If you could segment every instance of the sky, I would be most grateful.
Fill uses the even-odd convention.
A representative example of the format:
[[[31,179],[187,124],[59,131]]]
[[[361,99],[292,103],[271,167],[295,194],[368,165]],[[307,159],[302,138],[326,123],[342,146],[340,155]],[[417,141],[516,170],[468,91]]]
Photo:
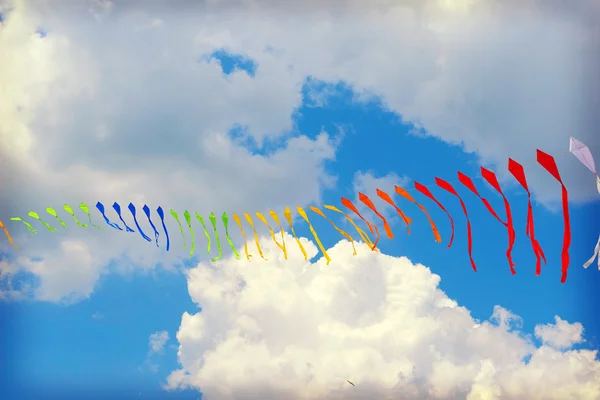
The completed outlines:
[[[57,6],[44,1],[0,1],[0,71],[0,214],[18,249],[0,235],[0,397],[7,399],[37,398],[294,399],[600,399],[598,268],[582,268],[597,243],[600,199],[593,175],[568,152],[569,136],[576,137],[600,155],[598,74],[598,2],[460,0],[304,2],[241,1],[147,2],[95,0]],[[245,260],[244,240],[231,215],[276,211],[287,229],[282,210],[292,208],[294,229],[308,256],[304,258],[289,228],[285,234],[287,260],[258,218],[254,218],[265,260],[261,259],[246,221],[244,227],[252,262]],[[457,171],[472,177],[480,193],[504,219],[503,198],[478,177],[481,165],[495,171],[512,208],[516,233],[513,255],[517,274],[511,275],[506,255],[507,231],[458,180]],[[568,193],[572,239],[568,280],[560,283],[563,222],[560,185],[536,161],[536,148],[554,155]],[[548,259],[539,277],[535,275],[535,256],[526,233],[527,195],[506,170],[509,157],[523,164],[531,190],[536,235]],[[341,215],[324,209],[325,204],[343,209],[341,197],[349,198],[383,233],[376,252],[371,251]],[[194,218],[195,252],[190,258],[190,238],[183,211],[217,216],[222,255],[218,261],[215,239],[209,256],[201,225]],[[171,249],[166,252],[163,232],[158,243],[142,239],[126,207],[131,201],[137,208],[140,227],[151,238],[152,229],[140,210],[147,203],[158,226],[157,206],[165,209]],[[474,273],[468,258],[466,220],[458,199],[434,185],[436,176],[452,183],[466,204],[473,233]],[[431,213],[443,240],[437,244],[422,210],[393,193],[395,185],[405,188]],[[110,220],[122,224],[110,206],[117,201],[133,233],[111,229],[93,206],[101,201]],[[426,185],[453,217],[456,233],[449,249],[451,229],[446,213],[414,189],[414,181]],[[387,239],[380,219],[359,202],[358,192],[368,195],[390,223],[395,238]],[[36,235],[10,217],[25,217],[33,209],[58,231],[49,233],[38,221],[27,219],[39,231]],[[69,203],[83,222],[80,202],[90,205],[94,226],[80,227],[61,207]],[[386,191],[412,220],[409,233],[394,209],[377,198],[376,189]],[[331,261],[329,265],[296,206],[303,206]],[[354,239],[354,246],[308,206],[316,206]],[[229,214],[229,233],[242,260],[237,260],[228,245],[220,215]],[[49,206],[56,208],[67,229],[42,211]],[[179,212],[185,239],[168,210]]]

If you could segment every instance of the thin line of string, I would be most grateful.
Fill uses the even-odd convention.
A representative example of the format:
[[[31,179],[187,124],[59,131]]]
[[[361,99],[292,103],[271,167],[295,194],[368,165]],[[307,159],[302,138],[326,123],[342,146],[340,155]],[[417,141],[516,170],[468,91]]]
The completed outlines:
[[[562,152],[552,156],[555,158],[562,157],[567,154],[571,152],[568,151],[564,151],[566,152]],[[459,180],[453,180],[449,181],[445,181],[451,184],[457,183],[461,183],[460,182]],[[525,167],[531,167],[533,163],[525,163],[527,164],[519,163]],[[484,178],[480,175],[476,175],[471,177],[473,179],[479,179]],[[414,192],[417,189],[413,188],[403,188],[406,190]]]

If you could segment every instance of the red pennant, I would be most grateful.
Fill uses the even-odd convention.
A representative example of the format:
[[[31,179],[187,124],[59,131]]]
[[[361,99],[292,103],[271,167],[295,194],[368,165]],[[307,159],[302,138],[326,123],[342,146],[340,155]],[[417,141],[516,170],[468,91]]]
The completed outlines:
[[[528,200],[528,209],[526,229],[526,234],[531,240],[533,250],[536,257],[536,275],[539,276],[541,272],[541,258],[546,264],[546,257],[539,243],[535,238],[535,234],[533,212],[531,202],[531,195],[528,186],[524,170],[521,164],[509,158],[508,163],[508,169],[509,171],[527,192]]]
[[[386,202],[392,206],[393,206],[396,211],[400,216],[403,220],[406,225],[407,231],[409,235],[410,233],[410,225],[413,221],[403,213],[401,209],[397,206],[389,195],[385,192],[379,189],[376,189],[376,192],[379,197]]]
[[[515,264],[513,261],[511,252],[514,244],[515,235],[512,223],[512,218],[510,210],[510,206],[503,194],[500,188],[494,173],[482,167],[481,166],[482,175],[495,189],[501,193],[504,199],[507,216],[507,222],[502,221],[490,204],[487,199],[483,198],[479,193],[470,178],[458,171],[458,175],[459,181],[473,192],[476,196],[480,198],[483,203],[490,213],[502,224],[507,228],[509,240],[509,246],[506,254],[508,259],[511,272],[513,275],[517,273],[514,268]]]
[[[563,246],[562,251],[562,270],[561,283],[565,283],[567,278],[568,269],[570,261],[569,249],[571,241],[570,221],[568,203],[568,192],[560,176],[554,157],[538,149],[537,152],[537,162],[545,169],[562,185],[562,201],[564,224]]]
[[[467,221],[468,248],[468,250],[470,261],[472,267],[475,272],[477,271],[476,266],[472,257],[472,235],[471,226],[467,211],[466,206],[464,202],[460,196],[452,186],[447,182],[441,179],[436,177],[435,179],[438,186],[452,194],[458,198],[459,200]]]

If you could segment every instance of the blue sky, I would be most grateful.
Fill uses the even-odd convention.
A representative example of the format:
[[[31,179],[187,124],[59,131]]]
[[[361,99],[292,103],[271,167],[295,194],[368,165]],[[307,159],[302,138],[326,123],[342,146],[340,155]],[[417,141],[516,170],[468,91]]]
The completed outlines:
[[[487,321],[498,304],[523,319],[519,328],[538,347],[551,342],[533,334],[537,324],[553,324],[556,315],[570,323],[581,322],[585,341],[567,347],[597,350],[600,325],[596,317],[600,308],[596,288],[600,280],[598,269],[580,267],[590,257],[599,234],[591,222],[600,218],[600,200],[570,203],[572,237],[570,270],[566,284],[560,283],[563,218],[557,203],[561,189],[557,182],[541,189],[534,201],[536,235],[549,261],[535,277],[535,258],[525,231],[527,199],[522,190],[508,180],[500,182],[512,206],[517,236],[513,254],[518,274],[511,276],[506,258],[507,237],[505,228],[490,215],[479,199],[456,181],[458,170],[470,176],[478,175],[482,157],[488,158],[486,165],[499,173],[507,161],[495,166],[486,149],[478,153],[456,144],[432,136],[413,133],[424,128],[402,120],[403,116],[383,96],[356,99],[363,92],[344,82],[307,75],[302,82],[301,102],[287,114],[292,123],[279,135],[259,144],[261,138],[252,133],[260,123],[243,113],[227,123],[227,139],[249,153],[252,159],[269,158],[287,149],[293,139],[307,138],[317,143],[322,132],[328,133],[335,149],[334,157],[323,157],[321,175],[302,174],[303,166],[284,177],[286,182],[335,178],[335,183],[319,185],[317,195],[301,200],[303,206],[329,204],[341,207],[340,196],[356,201],[359,176],[406,185],[416,199],[429,210],[442,235],[442,243],[435,243],[426,219],[417,207],[393,195],[396,202],[413,221],[410,236],[396,217],[393,221],[394,241],[382,236],[379,246],[382,253],[424,265],[442,278],[438,288],[468,310],[474,320]],[[183,272],[195,268],[204,257],[172,263],[176,268],[142,268],[135,260],[150,264],[170,261],[151,243],[147,244],[135,233],[135,240],[147,246],[132,256],[131,266],[112,261],[101,269],[88,294],[71,303],[33,299],[0,301],[2,352],[0,382],[5,398],[70,398],[75,395],[93,397],[197,399],[200,391],[194,389],[167,391],[163,387],[171,373],[179,368],[177,330],[183,329],[182,313],[199,313],[200,307],[189,294],[191,282]],[[218,60],[225,80],[242,86],[261,78],[261,64],[248,56],[233,56],[222,49],[197,58],[201,64]],[[434,176],[452,182],[467,205],[473,231],[473,255],[479,271],[471,270],[467,253],[466,222],[458,200],[434,185]],[[427,185],[455,219],[455,238],[452,248],[446,249],[451,229],[444,213],[412,187],[412,180]],[[507,153],[522,164],[531,183],[546,172],[536,163],[534,147],[528,153],[515,146],[515,155]],[[311,220],[327,250],[341,239],[327,222],[310,213]],[[534,146],[553,154],[568,150],[568,142],[550,135],[538,136]],[[504,219],[503,199],[480,179],[473,180],[480,192]],[[14,290],[27,283],[35,285],[44,281],[26,268],[11,279]],[[567,188],[595,183],[583,165],[578,170],[581,182],[568,172],[564,180]],[[177,224],[167,215],[172,251],[183,253]],[[149,335],[165,330],[169,337],[158,352],[149,351]],[[184,170],[191,164],[182,147],[181,158],[169,154],[173,170]],[[19,252],[2,247],[2,262],[17,263]],[[560,170],[572,169],[573,161],[568,154],[556,159]],[[296,220],[295,225],[297,236],[312,238],[305,223]],[[288,188],[269,187],[279,206]],[[270,208],[269,195],[252,201],[261,208]],[[27,232],[9,224],[16,238],[26,238]],[[46,236],[62,234],[41,231],[34,240],[41,244]],[[227,197],[250,196],[251,188],[233,195],[229,186]],[[126,235],[106,228],[98,237]],[[197,248],[205,246],[203,235],[196,230]],[[151,208],[161,205],[165,210],[181,205],[157,204],[147,199]],[[88,235],[89,246],[108,244]],[[351,228],[336,216],[331,218],[351,234]],[[46,258],[40,251],[38,262],[54,260],[49,252]],[[52,28],[42,30],[44,40],[53,36]],[[217,192],[206,204],[220,204]],[[366,212],[370,220],[382,227],[373,214]],[[11,212],[17,208],[16,201],[6,206]],[[274,123],[263,128],[268,131],[279,125]],[[35,202],[28,191],[22,197]],[[237,248],[241,255],[241,242],[235,237]],[[96,221],[101,221],[98,212],[92,211]],[[555,200],[542,204],[539,198]],[[35,243],[19,242],[25,248]],[[238,230],[230,220],[230,231]],[[374,200],[375,192],[366,192]],[[329,268],[336,268],[335,258]],[[206,94],[218,97],[217,91]],[[58,248],[54,241],[47,246]],[[230,210],[213,209],[217,213]]]

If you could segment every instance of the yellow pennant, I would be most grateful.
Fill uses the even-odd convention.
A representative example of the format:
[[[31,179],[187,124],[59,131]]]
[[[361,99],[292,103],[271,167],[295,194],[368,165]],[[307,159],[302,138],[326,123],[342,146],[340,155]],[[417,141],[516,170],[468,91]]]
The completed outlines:
[[[284,257],[287,261],[287,255],[286,248],[283,236],[283,231],[282,234],[282,244],[281,244],[276,240],[274,231],[271,227],[266,219],[260,212],[256,212],[257,217],[267,226],[269,230],[273,240],[278,247],[282,250],[284,254]]]
[[[247,239],[243,228],[242,223],[238,215],[234,212],[233,217],[236,223],[239,227],[244,240],[244,247],[246,256],[248,261],[252,261],[250,259],[252,256],[248,251]]]
[[[286,219],[290,227],[292,234],[294,237],[296,241],[304,256],[304,260],[308,260],[307,254],[300,241],[295,233],[292,222],[291,212],[289,208],[290,207],[286,207],[284,211],[284,216]]]
[[[324,208],[343,214],[345,217],[352,225],[354,227],[361,238],[369,247],[373,248],[373,243],[370,239],[367,233],[363,231],[360,227],[357,226],[350,216],[345,213],[337,208],[337,207],[329,205],[323,205]],[[378,249],[373,250],[378,252]]]
[[[357,253],[354,245],[354,241],[352,237],[344,231],[337,227],[321,210],[316,207],[310,206],[309,208],[314,212],[326,219],[337,231],[351,241],[351,242],[353,249],[353,255],[355,256]]]
[[[298,213],[303,217],[308,224],[309,228],[315,239],[320,249],[327,261],[326,263],[327,265],[329,264],[331,260],[329,257],[320,240],[305,211],[299,206],[297,206]]]
[[[262,252],[262,250],[259,243],[259,240],[257,232],[255,228],[251,217],[248,213],[244,213],[244,215],[246,219],[252,228],[254,233],[255,243],[256,241],[257,248],[261,257],[267,261],[268,261],[264,256]]]
[[[287,254],[285,248],[284,234],[284,230],[281,224],[278,216],[276,212],[272,210],[271,209],[269,213],[272,218],[277,224],[280,230],[281,235],[284,248],[284,254],[287,261]]]

